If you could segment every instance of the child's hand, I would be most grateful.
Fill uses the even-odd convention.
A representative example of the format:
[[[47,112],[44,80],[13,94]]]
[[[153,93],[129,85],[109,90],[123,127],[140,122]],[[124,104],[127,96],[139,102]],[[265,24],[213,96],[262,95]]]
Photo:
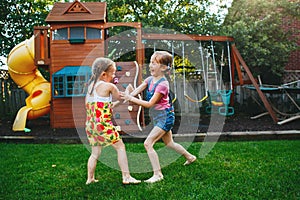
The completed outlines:
[[[125,103],[126,103],[128,100],[129,102],[132,97],[129,93],[125,91],[126,92],[121,92],[120,95],[121,99],[125,100],[122,102]]]
[[[130,94],[134,89],[132,85],[130,84],[129,83],[124,92],[119,92],[119,95],[121,99],[124,99],[123,103],[126,103],[128,100],[129,102],[129,100],[132,96]],[[125,97],[125,95],[129,95],[129,97]]]

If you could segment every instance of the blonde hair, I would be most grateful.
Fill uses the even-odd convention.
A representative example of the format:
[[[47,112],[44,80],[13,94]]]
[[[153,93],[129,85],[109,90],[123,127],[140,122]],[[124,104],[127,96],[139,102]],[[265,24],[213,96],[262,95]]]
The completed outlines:
[[[109,68],[114,66],[115,64],[112,60],[107,58],[101,57],[97,58],[96,58],[92,65],[92,75],[88,83],[89,86],[93,81],[93,84],[92,88],[90,92],[91,95],[92,93],[95,85],[99,77],[102,73],[102,72],[106,72],[110,69]]]

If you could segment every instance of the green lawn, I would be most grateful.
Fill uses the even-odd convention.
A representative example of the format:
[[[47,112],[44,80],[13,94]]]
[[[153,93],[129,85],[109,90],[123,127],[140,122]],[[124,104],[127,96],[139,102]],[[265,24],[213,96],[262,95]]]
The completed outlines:
[[[200,158],[190,166],[183,166],[184,158],[180,158],[163,168],[165,179],[161,182],[153,184],[142,183],[138,185],[131,185],[125,186],[121,184],[121,172],[111,168],[99,162],[97,168],[96,175],[100,182],[86,186],[86,162],[90,153],[84,145],[42,144],[0,144],[1,159],[0,164],[0,199],[215,199],[300,199],[300,140],[295,141],[270,141],[248,142],[218,142],[209,154],[204,158]],[[129,152],[145,152],[142,143],[125,143]],[[188,148],[191,153],[198,154],[202,143],[195,142]],[[152,176],[151,172],[133,173],[134,177],[144,180]],[[140,163],[133,164],[149,165],[148,159],[141,159]],[[163,144],[159,143],[154,147],[161,148]],[[109,156],[104,151],[103,158]],[[160,157],[161,162],[168,158]]]

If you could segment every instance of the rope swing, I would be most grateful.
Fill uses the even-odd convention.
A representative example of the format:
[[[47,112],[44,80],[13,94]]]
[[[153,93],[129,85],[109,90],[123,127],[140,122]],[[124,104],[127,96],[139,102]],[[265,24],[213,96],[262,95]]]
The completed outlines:
[[[214,75],[212,76],[216,77],[215,78],[216,91],[212,92],[210,92],[210,95],[214,97],[214,100],[211,100],[211,103],[215,106],[222,106],[224,105],[223,102],[219,101],[215,101],[218,99],[216,99],[218,95],[219,87],[218,79],[217,74],[217,70],[215,58],[214,45],[213,40],[211,40],[211,50],[212,56],[213,68],[213,72],[208,72]],[[222,78],[220,76],[220,84]]]
[[[208,98],[207,83],[205,72],[205,70],[202,70],[204,74],[204,78],[206,94],[204,97],[199,100],[196,100],[187,95],[186,90],[186,82],[185,65],[185,50],[184,46],[185,46],[184,42],[182,42],[182,59],[183,75],[183,79],[184,85],[183,83],[184,92],[184,96],[190,101],[195,103],[199,103],[204,101],[204,100]],[[200,41],[200,48],[199,46],[200,52],[200,56],[202,60],[202,65],[204,62],[203,57],[202,46]]]
[[[174,42],[173,40],[171,45],[172,45],[171,49],[172,47],[172,65],[173,71],[172,69],[173,74],[174,82],[173,80],[174,88],[174,97],[175,98],[171,99],[173,105],[174,103],[177,99],[177,95],[176,80],[175,68],[174,65],[175,67],[174,63],[175,65],[174,60],[174,53],[175,55],[174,50]]]

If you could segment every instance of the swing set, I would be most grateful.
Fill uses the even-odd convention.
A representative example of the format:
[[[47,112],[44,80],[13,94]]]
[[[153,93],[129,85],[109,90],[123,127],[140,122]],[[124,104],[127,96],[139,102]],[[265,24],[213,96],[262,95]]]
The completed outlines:
[[[225,116],[230,116],[234,114],[234,109],[233,105],[234,99],[234,88],[239,85],[252,84],[257,92],[265,107],[275,123],[279,122],[264,93],[261,91],[256,79],[253,76],[249,68],[244,61],[234,43],[234,38],[226,36],[208,36],[194,35],[172,34],[146,34],[141,37],[146,40],[167,41],[171,42],[171,46],[173,58],[174,58],[175,52],[173,43],[176,41],[181,41],[181,52],[177,50],[176,54],[181,55],[182,59],[183,83],[183,90],[185,98],[191,102],[200,103],[208,102],[208,106],[206,108],[206,112],[210,114],[215,113]],[[189,95],[187,89],[187,70],[185,64],[187,57],[190,61],[191,53],[192,52],[195,63],[200,63],[194,72],[201,74],[204,84],[205,92],[204,96],[194,98]],[[175,71],[173,68],[174,84],[174,89],[176,89],[176,78]],[[190,48],[192,49],[187,55],[186,48]],[[247,76],[243,76],[242,70],[246,72]],[[174,102],[176,99],[176,90],[175,92],[175,96],[173,100]],[[193,45],[189,45],[191,41],[193,41]],[[197,58],[194,54],[198,54]],[[197,47],[194,45],[197,43]]]
[[[220,115],[229,116],[234,114],[234,108],[231,106],[229,106],[232,92],[233,88],[232,83],[232,79],[230,67],[231,66],[230,51],[229,42],[227,41],[228,62],[227,69],[230,79],[229,81],[230,89],[226,90],[223,85],[223,78],[222,78],[224,63],[224,49],[222,49],[220,74],[218,71],[217,64],[215,56],[214,47],[214,41],[210,39],[210,50],[202,47],[202,41],[196,42],[200,46],[196,47],[199,51],[196,56],[195,60],[200,60],[199,67],[194,71],[198,74],[200,74],[204,82],[205,94],[201,99],[195,99],[188,95],[187,88],[186,68],[185,64],[186,58],[186,53],[185,46],[188,45],[185,41],[181,41],[180,45],[181,51],[182,60],[183,82],[183,89],[184,97],[190,101],[194,103],[199,103],[203,102],[208,99],[210,104],[206,107],[206,112],[210,114],[212,113],[212,107],[218,107],[217,111]],[[174,86],[174,97],[172,100],[172,102],[176,101],[176,77],[175,70],[173,67]],[[173,65],[174,67],[174,59],[175,56],[174,43],[172,40],[171,45],[173,60]],[[154,51],[156,51],[156,43],[154,43]],[[193,48],[195,48],[195,44],[193,44]]]
[[[196,70],[204,75],[202,75],[204,81],[205,89],[205,96],[198,100],[192,98],[187,94],[186,85],[186,71],[183,64],[184,95],[189,101],[197,103],[201,103],[207,99],[209,104],[206,108],[206,112],[210,114],[217,111],[221,115],[226,116],[230,116],[234,114],[234,109],[231,105],[229,107],[231,95],[233,90],[231,69],[230,68],[231,64],[230,51],[230,45],[229,41],[226,42],[227,46],[227,55],[228,59],[227,72],[230,78],[229,82],[230,88],[226,90],[223,82],[223,67],[225,66],[224,59],[224,49],[222,49],[221,59],[220,66],[220,70],[218,71],[214,48],[214,41],[210,39],[210,50],[202,47],[202,43],[203,42],[199,41],[199,48],[201,64],[201,68]],[[183,60],[184,62],[184,41],[182,45],[182,49]],[[218,110],[214,109],[214,107],[218,107]]]

